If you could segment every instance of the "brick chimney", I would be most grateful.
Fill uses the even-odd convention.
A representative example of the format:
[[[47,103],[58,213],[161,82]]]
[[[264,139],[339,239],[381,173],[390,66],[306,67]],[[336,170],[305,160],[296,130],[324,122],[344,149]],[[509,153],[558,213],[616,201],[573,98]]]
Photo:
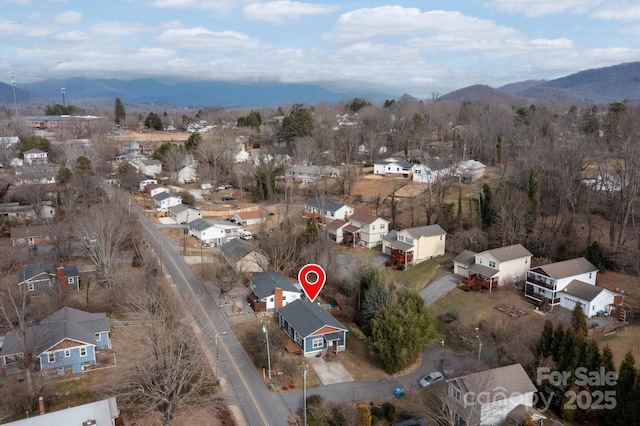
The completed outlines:
[[[62,293],[62,294],[66,294],[68,290],[68,284],[67,279],[65,275],[63,266],[59,266],[57,269],[57,277],[59,286]]]
[[[283,307],[283,296],[282,294],[283,292],[281,288],[276,287],[274,290],[274,297],[275,309],[278,309]]]
[[[39,399],[39,413],[42,414],[40,415],[45,414],[45,409],[44,400],[42,396],[40,396]]]

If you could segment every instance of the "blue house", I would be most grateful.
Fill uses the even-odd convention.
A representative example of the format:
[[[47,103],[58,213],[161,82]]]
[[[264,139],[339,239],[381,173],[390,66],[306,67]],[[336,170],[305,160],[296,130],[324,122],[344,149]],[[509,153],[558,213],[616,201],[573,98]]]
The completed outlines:
[[[336,354],[346,348],[346,336],[347,328],[339,322],[321,306],[306,300],[298,299],[277,310],[280,325],[284,330],[301,349],[305,356],[328,352]]]
[[[86,365],[94,365],[96,361],[96,351],[111,348],[110,335],[110,322],[104,313],[91,313],[68,307],[64,307],[46,318],[38,325],[27,329],[25,342],[24,346],[15,332],[7,332],[0,356],[4,367],[18,363],[23,359],[25,351],[34,354],[34,358],[38,361],[41,370],[63,369],[70,369],[74,374],[82,371]]]

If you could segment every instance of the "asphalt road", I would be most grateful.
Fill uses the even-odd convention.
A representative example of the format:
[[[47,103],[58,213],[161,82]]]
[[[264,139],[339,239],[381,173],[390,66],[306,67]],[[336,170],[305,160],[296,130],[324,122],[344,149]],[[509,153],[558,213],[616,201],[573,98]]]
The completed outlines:
[[[457,287],[458,284],[464,277],[451,273],[445,273],[436,279],[419,293],[424,299],[427,306],[431,305],[440,298]]]

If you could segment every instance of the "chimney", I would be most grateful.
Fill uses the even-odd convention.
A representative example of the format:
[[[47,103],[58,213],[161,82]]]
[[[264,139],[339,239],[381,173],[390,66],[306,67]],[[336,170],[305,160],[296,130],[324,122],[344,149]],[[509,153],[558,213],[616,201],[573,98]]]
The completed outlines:
[[[57,277],[59,286],[62,293],[62,294],[66,294],[68,289],[68,285],[66,276],[65,275],[63,266],[59,266],[57,269]]]
[[[277,287],[274,290],[274,297],[275,309],[278,309],[283,307],[283,302],[282,289]]]
[[[39,411],[41,415],[46,413],[45,412],[44,400],[42,396],[40,396],[39,399]]]

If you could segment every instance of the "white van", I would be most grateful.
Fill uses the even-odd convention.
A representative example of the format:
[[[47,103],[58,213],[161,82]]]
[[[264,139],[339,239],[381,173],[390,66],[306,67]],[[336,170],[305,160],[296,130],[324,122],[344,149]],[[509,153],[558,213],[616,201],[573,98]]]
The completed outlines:
[[[247,240],[252,239],[252,233],[249,231],[242,229],[241,228],[238,232],[241,239]]]

